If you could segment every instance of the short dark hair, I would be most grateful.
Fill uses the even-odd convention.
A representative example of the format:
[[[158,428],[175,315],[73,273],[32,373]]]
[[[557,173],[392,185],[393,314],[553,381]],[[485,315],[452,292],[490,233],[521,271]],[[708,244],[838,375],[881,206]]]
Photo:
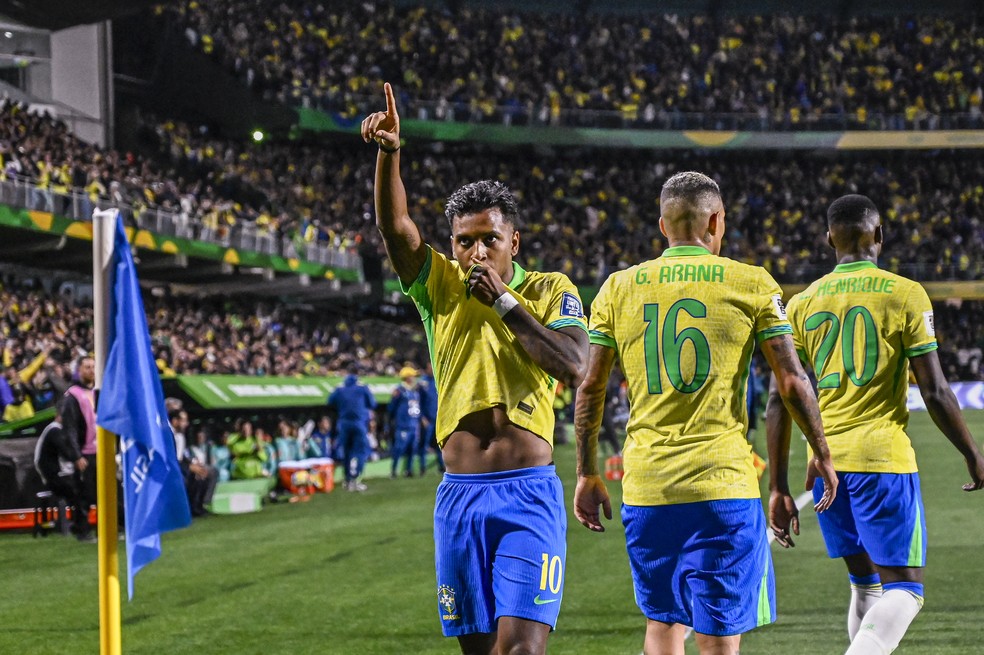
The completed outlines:
[[[692,205],[698,205],[706,195],[713,195],[716,199],[721,200],[721,193],[718,185],[711,177],[696,171],[684,171],[671,176],[664,184],[661,191],[661,197],[668,196],[681,199]]]
[[[503,218],[515,228],[518,227],[519,215],[518,205],[514,196],[507,186],[499,181],[491,180],[483,180],[464,185],[452,194],[447,200],[445,214],[451,226],[455,217],[473,214],[493,207],[499,209]]]
[[[839,226],[859,226],[866,222],[869,216],[873,214],[877,216],[879,213],[877,207],[871,199],[866,196],[858,194],[849,194],[836,199],[832,202],[827,211],[827,217],[828,227]]]

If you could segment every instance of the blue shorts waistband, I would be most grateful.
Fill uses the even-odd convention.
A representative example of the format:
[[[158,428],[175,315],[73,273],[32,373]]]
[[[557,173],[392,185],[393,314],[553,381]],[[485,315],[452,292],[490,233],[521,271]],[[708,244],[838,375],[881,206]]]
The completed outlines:
[[[556,476],[556,468],[554,464],[495,472],[468,474],[461,474],[445,473],[442,481],[452,483],[464,483],[485,484],[495,482],[500,482],[549,476]]]

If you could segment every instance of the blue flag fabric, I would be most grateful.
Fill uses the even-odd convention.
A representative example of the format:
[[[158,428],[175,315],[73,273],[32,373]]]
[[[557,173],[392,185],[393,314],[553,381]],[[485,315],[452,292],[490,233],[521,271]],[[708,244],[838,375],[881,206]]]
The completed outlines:
[[[117,213],[110,306],[108,353],[97,410],[97,421],[100,426],[118,435],[121,441],[125,518],[128,596],[133,599],[133,578],[141,568],[161,555],[160,533],[188,526],[192,521],[182,474],[176,455],[173,434],[167,417],[161,384],[153,354],[135,267],[121,219]]]

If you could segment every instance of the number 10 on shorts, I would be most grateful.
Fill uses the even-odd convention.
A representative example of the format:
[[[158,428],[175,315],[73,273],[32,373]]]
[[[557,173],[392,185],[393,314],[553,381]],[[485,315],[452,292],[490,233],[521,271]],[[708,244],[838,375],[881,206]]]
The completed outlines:
[[[540,590],[546,591],[548,587],[548,582],[550,592],[556,594],[560,592],[563,575],[563,564],[561,558],[555,555],[551,558],[549,554],[544,552],[542,556]]]

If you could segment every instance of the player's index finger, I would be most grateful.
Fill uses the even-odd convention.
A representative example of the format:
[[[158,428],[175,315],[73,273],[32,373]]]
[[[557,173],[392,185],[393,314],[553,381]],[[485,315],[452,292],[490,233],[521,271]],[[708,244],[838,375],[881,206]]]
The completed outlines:
[[[388,82],[384,84],[384,88],[386,100],[387,110],[387,115],[397,115],[397,111],[395,99],[391,85]]]

